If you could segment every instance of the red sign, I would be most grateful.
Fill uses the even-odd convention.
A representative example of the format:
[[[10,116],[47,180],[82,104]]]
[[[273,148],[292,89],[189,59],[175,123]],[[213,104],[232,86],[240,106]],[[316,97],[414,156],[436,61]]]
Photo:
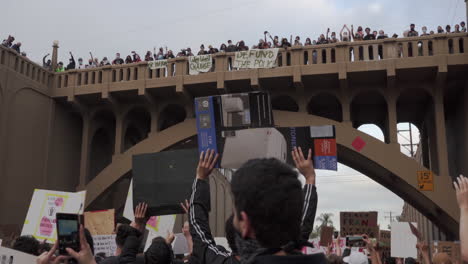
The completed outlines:
[[[337,154],[336,139],[315,139],[315,145],[314,143],[315,152],[315,156],[336,156]]]
[[[359,152],[365,147],[366,143],[362,138],[358,136],[358,138],[357,136],[353,142],[352,141],[352,146]]]

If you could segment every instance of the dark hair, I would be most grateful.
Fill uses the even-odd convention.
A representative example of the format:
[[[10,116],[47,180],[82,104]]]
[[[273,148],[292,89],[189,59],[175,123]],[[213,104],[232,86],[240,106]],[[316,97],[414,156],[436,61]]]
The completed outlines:
[[[133,228],[131,226],[124,224],[122,224],[118,226],[116,233],[116,242],[117,246],[122,247],[123,247],[126,240],[129,235],[133,232]]]
[[[343,251],[342,256],[343,258],[346,257],[350,256],[351,252],[351,249],[349,248],[345,248]]]
[[[173,253],[170,245],[167,244],[164,238],[160,237],[157,237],[152,240],[152,242],[150,246],[144,254],[145,263],[148,264],[168,264],[172,262],[173,257]]]
[[[235,240],[235,232],[236,232],[235,228],[233,224],[234,215],[233,214],[226,220],[225,225],[226,238],[233,255],[238,255],[238,251],[237,246]]]
[[[90,232],[86,227],[84,230],[85,238],[90,247],[91,250],[93,255],[94,255],[94,242],[92,236]]]
[[[327,257],[328,262],[327,260],[327,263],[330,264],[343,264],[343,262],[342,257],[339,256],[335,254],[332,254]]]
[[[416,264],[416,260],[414,258],[410,257],[406,258],[405,259],[405,264]]]
[[[38,256],[39,252],[40,244],[38,240],[32,236],[19,236],[15,241],[13,245],[13,249],[16,250],[29,254],[33,255]]]
[[[235,173],[232,180],[232,190],[237,216],[241,217],[240,213],[243,211],[248,215],[250,222],[255,232],[256,238],[262,247],[273,248],[281,247],[292,241],[298,241],[300,234],[301,217],[303,202],[303,198],[300,184],[297,173],[288,165],[276,159],[271,158],[269,159],[257,159],[251,160],[246,163],[239,169]]]

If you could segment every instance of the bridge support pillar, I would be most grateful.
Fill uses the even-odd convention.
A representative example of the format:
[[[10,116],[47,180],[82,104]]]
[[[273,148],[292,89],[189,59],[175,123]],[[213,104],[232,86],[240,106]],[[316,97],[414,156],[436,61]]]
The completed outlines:
[[[446,134],[445,120],[444,97],[445,79],[442,77],[438,77],[437,84],[434,94],[434,119],[436,139],[437,163],[437,167],[438,169],[437,174],[443,176],[449,176],[448,163],[448,156]]]
[[[87,176],[89,169],[89,149],[92,135],[91,134],[91,122],[90,117],[87,113],[83,115],[82,139],[81,149],[80,168],[80,173],[79,186],[76,188],[79,190],[85,190]]]
[[[122,115],[122,113],[118,113],[116,116],[115,139],[114,156],[121,154],[123,151],[124,132],[124,118]]]

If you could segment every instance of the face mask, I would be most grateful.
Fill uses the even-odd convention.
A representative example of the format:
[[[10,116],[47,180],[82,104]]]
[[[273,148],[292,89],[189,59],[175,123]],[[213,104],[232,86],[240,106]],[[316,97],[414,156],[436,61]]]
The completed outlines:
[[[261,247],[257,241],[253,239],[246,239],[242,238],[241,234],[236,229],[235,234],[235,242],[238,250],[238,254],[241,258],[240,262],[243,263],[248,262],[255,254]]]

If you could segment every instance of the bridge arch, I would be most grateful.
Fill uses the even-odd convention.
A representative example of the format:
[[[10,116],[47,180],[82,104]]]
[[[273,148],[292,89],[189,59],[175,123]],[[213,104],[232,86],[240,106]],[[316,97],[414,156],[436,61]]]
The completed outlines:
[[[321,116],[319,117],[327,118],[339,122],[341,122],[343,118],[343,112],[342,105],[338,98],[334,94],[326,92],[322,92],[313,96],[310,100],[307,106],[307,112],[312,115]]]
[[[434,176],[435,186],[435,192],[418,192],[416,172],[427,169],[412,159],[402,154],[399,150],[384,143],[343,123],[336,122],[328,119],[302,113],[275,111],[275,121],[278,126],[300,126],[333,124],[337,127],[338,161],[363,173],[386,187],[416,208],[448,234],[453,237],[457,235],[459,214],[456,204],[454,191],[451,187],[451,181],[449,177]],[[196,135],[196,123],[194,119],[189,119],[151,136],[133,147],[115,159],[113,163],[107,167],[94,179],[86,185],[87,195],[86,205],[89,206],[98,201],[101,194],[121,178],[131,172],[131,164],[132,156],[136,154],[162,151],[174,144],[185,140]],[[358,135],[366,142],[366,146],[359,152],[353,148],[352,143]]]
[[[124,141],[123,150],[126,151],[131,147],[135,145],[146,138],[147,138],[151,128],[151,115],[149,111],[145,107],[141,106],[136,106],[128,110],[123,119],[124,129],[123,127],[124,135]]]
[[[298,112],[299,110],[299,106],[294,98],[290,96],[286,95],[275,95],[277,96],[273,96],[272,101],[271,99],[272,107],[275,110],[285,111]]]
[[[351,118],[354,128],[359,127],[364,124],[373,124],[379,127],[382,131],[386,131],[387,123],[388,109],[387,102],[385,98],[380,91],[373,90],[366,90],[355,94],[352,99],[350,106],[351,114]],[[385,142],[389,142],[388,136],[384,132],[385,138]]]
[[[179,123],[184,121],[187,117],[187,113],[184,106],[174,103],[168,105],[163,108],[159,115],[158,126],[158,131],[161,131],[166,129]]]

